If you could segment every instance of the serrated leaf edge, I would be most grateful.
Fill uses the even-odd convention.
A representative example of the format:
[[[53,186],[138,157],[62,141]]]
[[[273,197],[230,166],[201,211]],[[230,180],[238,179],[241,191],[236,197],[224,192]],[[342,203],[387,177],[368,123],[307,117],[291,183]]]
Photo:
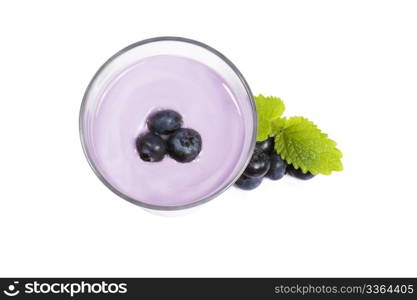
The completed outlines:
[[[341,170],[334,170],[326,172],[321,172],[317,169],[310,169],[304,168],[300,166],[288,157],[287,157],[282,153],[283,151],[277,147],[278,143],[277,144],[277,139],[285,137],[281,135],[285,129],[284,127],[283,130],[277,133],[274,140],[275,142],[274,148],[277,153],[289,164],[293,165],[295,169],[300,169],[304,174],[308,172],[312,173],[314,175],[321,174],[326,175],[330,175],[334,171],[343,171],[343,165],[340,161],[341,166]],[[298,118],[308,122],[314,129],[318,130],[322,138],[326,138],[328,142],[334,145],[334,149],[338,154],[340,160],[343,156],[341,150],[336,147],[337,143],[332,139],[328,138],[328,134],[324,133],[319,129],[315,123],[304,117],[299,116],[295,116],[285,120],[285,126],[289,123],[291,119],[295,119]],[[288,148],[288,141],[281,144],[286,148],[286,152],[288,153],[290,152]],[[305,148],[313,149],[309,146],[302,143]],[[299,153],[295,150],[297,157],[300,157]]]

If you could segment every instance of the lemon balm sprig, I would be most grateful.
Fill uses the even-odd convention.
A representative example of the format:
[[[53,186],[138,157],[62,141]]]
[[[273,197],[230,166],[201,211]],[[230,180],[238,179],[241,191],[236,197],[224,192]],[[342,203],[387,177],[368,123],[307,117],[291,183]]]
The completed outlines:
[[[292,165],[296,169],[300,169],[304,173],[310,173],[314,175],[320,174],[329,175],[334,171],[343,171],[343,165],[341,161],[342,153],[336,146],[336,142],[330,139],[327,134],[323,133],[315,124],[306,118],[298,116],[287,118],[282,116],[285,110],[285,106],[281,99],[273,96],[266,97],[261,94],[255,97],[255,101],[258,114],[258,126],[257,141],[263,141],[273,136],[275,142],[274,149],[287,163]]]

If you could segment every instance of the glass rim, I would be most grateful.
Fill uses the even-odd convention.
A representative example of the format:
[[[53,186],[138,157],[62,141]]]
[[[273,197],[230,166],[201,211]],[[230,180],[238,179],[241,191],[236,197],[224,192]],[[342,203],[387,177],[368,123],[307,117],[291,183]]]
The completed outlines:
[[[257,113],[253,95],[249,86],[243,75],[235,65],[225,56],[217,50],[201,42],[187,38],[172,36],[161,36],[142,40],[129,45],[116,53],[106,60],[96,72],[90,81],[85,91],[82,101],[79,114],[79,133],[84,154],[92,170],[102,183],[114,193],[123,199],[138,206],[148,209],[167,211],[172,211],[185,209],[197,206],[207,202],[217,197],[233,185],[243,172],[250,160],[256,143],[257,129]],[[210,196],[191,203],[171,206],[150,204],[133,198],[123,193],[113,186],[101,173],[95,164],[91,156],[85,141],[86,137],[84,131],[84,121],[86,105],[89,93],[93,84],[108,65],[112,63],[115,59],[134,48],[147,44],[162,41],[171,41],[188,43],[197,46],[202,47],[218,57],[228,65],[237,76],[244,88],[248,97],[252,108],[253,126],[253,131],[251,139],[251,144],[246,155],[246,158],[240,170],[221,188]]]

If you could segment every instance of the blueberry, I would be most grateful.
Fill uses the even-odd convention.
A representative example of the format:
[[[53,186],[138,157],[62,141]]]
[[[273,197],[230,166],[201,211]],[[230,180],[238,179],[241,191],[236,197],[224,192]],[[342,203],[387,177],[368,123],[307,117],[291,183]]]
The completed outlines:
[[[282,178],[285,174],[286,173],[287,165],[285,161],[281,159],[281,157],[275,152],[270,155],[270,162],[271,160],[270,168],[266,175],[269,178],[273,180],[278,180]]]
[[[166,142],[159,136],[153,133],[146,133],[138,138],[136,141],[136,147],[138,152],[141,159],[148,162],[157,162],[162,160],[167,151]]]
[[[248,177],[244,175],[243,175],[235,182],[235,186],[236,186],[241,189],[246,190],[250,190],[254,189],[259,186],[262,181],[263,178],[261,177]]]
[[[254,153],[249,163],[244,172],[244,175],[248,177],[263,177],[268,171],[270,167],[270,159],[268,154],[262,152],[260,153]]]
[[[254,152],[258,153],[263,152],[268,154],[272,153],[274,146],[274,138],[271,137],[261,142],[258,142],[256,143]]]
[[[148,120],[148,126],[149,130],[157,134],[168,134],[180,128],[181,128],[183,122],[182,117],[180,114],[172,110],[163,110],[157,112],[151,116]]]
[[[189,162],[193,160],[197,157],[201,150],[202,146],[202,140],[200,135],[196,130],[186,128],[182,128],[175,131],[169,136],[168,141],[168,152],[171,157],[176,160],[180,162]]]
[[[295,169],[292,165],[288,165],[287,168],[287,173],[290,175],[299,179],[306,180],[308,180],[314,177],[314,176],[316,176],[309,172],[305,173],[303,173],[301,169]]]

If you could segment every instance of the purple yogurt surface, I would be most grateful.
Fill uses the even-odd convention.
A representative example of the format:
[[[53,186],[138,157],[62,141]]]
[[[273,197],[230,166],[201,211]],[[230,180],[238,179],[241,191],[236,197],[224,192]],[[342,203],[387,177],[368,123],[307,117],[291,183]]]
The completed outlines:
[[[237,98],[223,78],[211,68],[197,61],[175,55],[158,55],[143,59],[125,69],[112,79],[102,93],[94,109],[86,114],[87,125],[85,145],[96,168],[110,185],[132,199],[148,204],[162,206],[178,206],[187,205],[209,197],[223,188],[225,184],[229,183],[247,158],[243,150],[252,137],[253,125],[248,118],[242,118],[241,102],[250,100]],[[184,127],[194,128],[201,134],[203,146],[198,158],[189,163],[180,163],[167,156],[160,162],[152,163],[141,160],[135,147],[135,140],[141,134],[147,131],[146,121],[149,115],[161,109],[172,109],[183,115]]]

